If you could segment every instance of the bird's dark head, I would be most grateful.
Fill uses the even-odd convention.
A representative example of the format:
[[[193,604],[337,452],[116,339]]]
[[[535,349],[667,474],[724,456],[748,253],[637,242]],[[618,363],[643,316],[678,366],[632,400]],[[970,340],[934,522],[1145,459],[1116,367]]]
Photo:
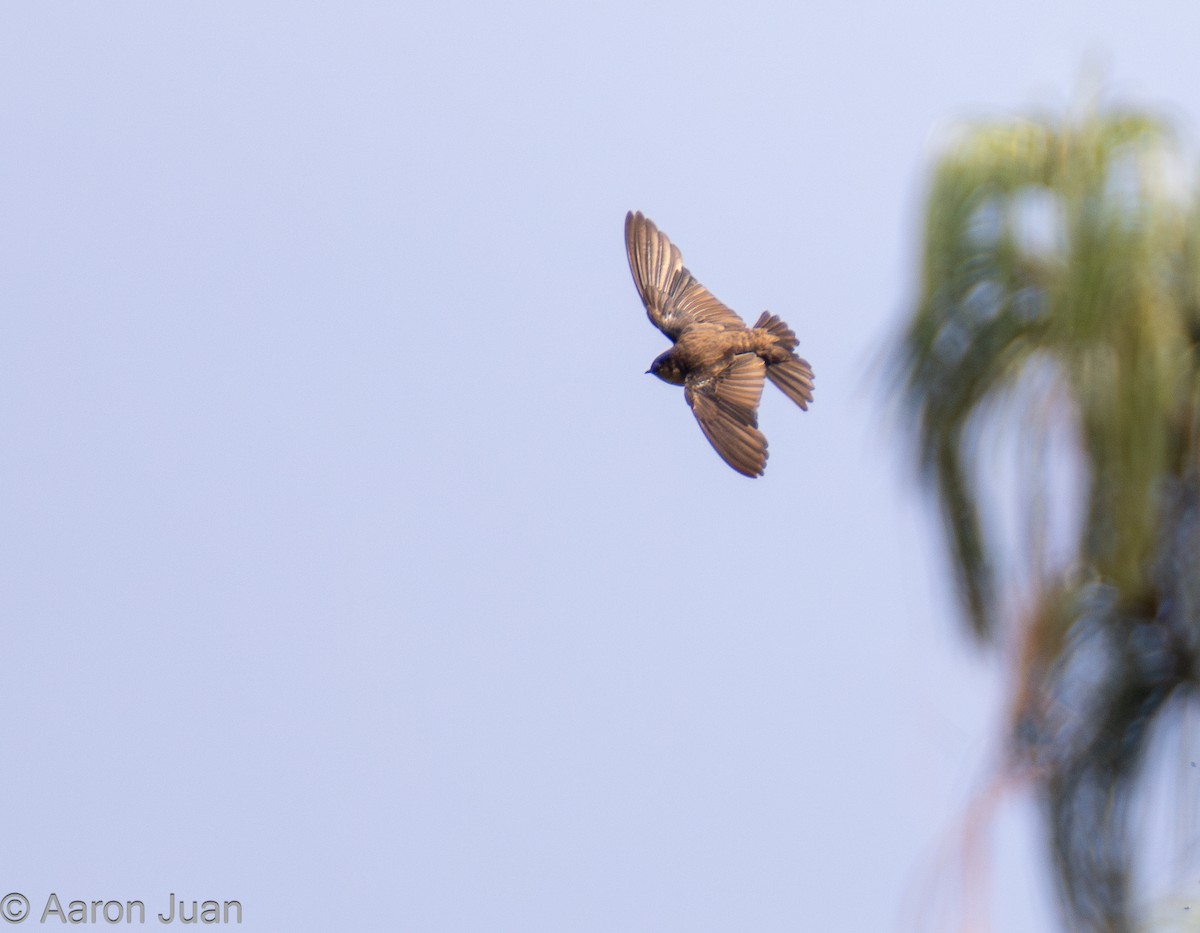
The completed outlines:
[[[662,380],[672,384],[679,385],[684,383],[684,374],[677,361],[672,354],[672,351],[667,351],[655,359],[647,373],[655,375]]]

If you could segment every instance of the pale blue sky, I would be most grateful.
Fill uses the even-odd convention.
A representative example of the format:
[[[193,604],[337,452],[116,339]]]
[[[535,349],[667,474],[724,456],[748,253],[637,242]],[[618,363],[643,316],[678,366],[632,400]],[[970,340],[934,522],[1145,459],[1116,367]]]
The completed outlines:
[[[248,930],[579,931],[902,930],[937,914],[922,893],[939,845],[984,772],[1001,712],[993,670],[959,640],[933,520],[912,479],[875,363],[912,295],[923,172],[955,118],[1066,106],[1091,62],[1103,64],[1114,96],[1163,108],[1194,132],[1200,119],[1200,10],[1181,3],[1026,2],[1004,4],[554,3],[9,3],[0,10],[0,616],[4,623],[1,888],[26,893],[37,915],[51,891],[66,899],[241,899]],[[677,390],[643,374],[666,341],[647,321],[630,281],[621,236],[629,208],[645,210],[676,242],[699,279],[747,318],[768,307],[793,325],[817,374],[816,402],[805,415],[768,387],[761,416],[772,454],[763,480],[737,477],[709,449]],[[1040,849],[1019,803],[997,826],[997,928],[1045,929]]]

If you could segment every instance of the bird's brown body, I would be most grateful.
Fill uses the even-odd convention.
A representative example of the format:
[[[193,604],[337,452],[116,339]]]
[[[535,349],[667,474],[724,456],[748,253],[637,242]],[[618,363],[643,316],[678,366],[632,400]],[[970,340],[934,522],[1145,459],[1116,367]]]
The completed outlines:
[[[762,475],[767,457],[767,439],[757,428],[757,411],[764,378],[768,378],[804,410],[812,399],[813,373],[808,363],[793,353],[798,340],[781,319],[764,311],[753,328],[708,292],[682,264],[681,252],[641,213],[628,213],[626,220],[626,243],[632,276],[652,322],[674,342],[672,348],[659,356],[648,370],[664,381],[685,387],[685,397],[705,434],[720,456],[735,470],[750,477]]]
[[[679,385],[685,384],[688,374],[720,372],[728,367],[736,356],[743,353],[755,353],[767,364],[781,363],[792,357],[791,352],[782,346],[779,337],[762,328],[728,329],[721,325],[697,325],[681,335],[671,350],[658,359],[661,361],[655,374],[665,381]]]

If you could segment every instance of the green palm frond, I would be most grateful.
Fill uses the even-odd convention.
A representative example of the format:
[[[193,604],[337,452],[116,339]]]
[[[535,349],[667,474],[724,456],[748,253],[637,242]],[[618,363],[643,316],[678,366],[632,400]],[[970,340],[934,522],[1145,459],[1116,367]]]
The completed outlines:
[[[919,467],[937,494],[970,628],[982,642],[1024,641],[1017,683],[1020,724],[1013,734],[1014,753],[1052,762],[1043,782],[1065,902],[1075,919],[1097,929],[1124,929],[1127,906],[1123,812],[1138,769],[1145,730],[1174,690],[1195,678],[1199,599],[1179,599],[1181,568],[1200,570],[1200,537],[1179,530],[1200,522],[1200,356],[1200,219],[1176,139],[1164,121],[1136,112],[1091,113],[1076,121],[1017,120],[966,127],[935,167],[928,196],[919,297],[900,344],[899,364],[917,436]],[[1056,387],[1077,428],[1073,442],[1086,469],[1086,503],[1070,577],[1054,578],[1049,568],[1032,568],[1042,592],[1005,600],[996,570],[1003,557],[983,518],[981,434],[1009,404],[1021,379],[1048,362],[1057,374]],[[1073,660],[1091,631],[1108,665],[1109,689],[1072,725],[1057,720],[1053,711],[1082,675]],[[1174,652],[1170,665],[1151,667],[1142,650],[1152,629]],[[1020,619],[1002,617],[1014,603],[1040,607]],[[1096,593],[1106,594],[1104,611],[1095,609]],[[1021,428],[1049,432],[1050,421]],[[1030,475],[1024,486],[1035,489],[1041,478]],[[1023,469],[1040,470],[1035,457]]]

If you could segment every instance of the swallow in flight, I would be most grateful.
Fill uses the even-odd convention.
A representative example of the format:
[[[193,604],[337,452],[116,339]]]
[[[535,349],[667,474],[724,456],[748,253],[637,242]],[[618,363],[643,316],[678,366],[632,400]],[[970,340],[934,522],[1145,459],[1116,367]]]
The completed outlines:
[[[793,353],[798,343],[793,331],[778,317],[764,311],[753,327],[748,327],[737,314],[718,300],[684,267],[679,249],[640,211],[626,216],[625,235],[629,262],[634,282],[652,323],[673,341],[673,346],[654,360],[648,371],[668,383],[684,386],[684,395],[707,439],[726,463],[737,472],[753,478],[764,474],[768,442],[757,426],[757,412],[765,376],[804,411],[812,400],[814,374],[808,362]]]

